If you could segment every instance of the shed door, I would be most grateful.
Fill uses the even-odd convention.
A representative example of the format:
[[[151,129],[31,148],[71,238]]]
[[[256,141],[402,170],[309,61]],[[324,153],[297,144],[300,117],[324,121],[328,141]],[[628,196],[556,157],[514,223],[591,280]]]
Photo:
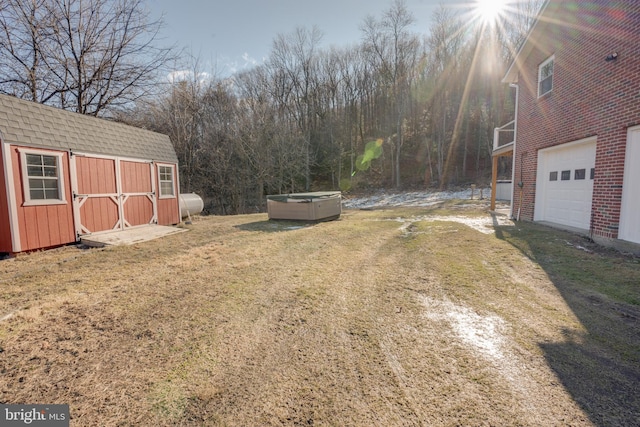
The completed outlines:
[[[156,222],[155,186],[152,173],[153,168],[151,163],[108,158],[74,155],[72,159],[73,168],[72,173],[72,187],[74,195],[74,214],[76,218],[76,234],[81,235],[112,230],[121,230],[129,227]]]
[[[640,148],[640,128],[629,131],[627,142],[623,184],[621,214],[620,221],[619,238],[625,240],[636,243],[640,243]]]
[[[76,232],[81,235],[99,231],[112,230],[120,228],[120,200],[116,176],[116,159],[98,158],[74,155],[75,167],[75,183],[72,175],[72,184],[74,196],[74,213],[76,217]]]
[[[156,207],[152,164],[148,162],[141,162],[120,160],[119,163],[121,188],[122,222],[123,228],[154,223],[156,222]]]
[[[566,144],[538,151],[538,167],[534,221],[545,221],[586,230],[590,228],[593,187],[593,176],[595,165],[596,141],[593,137],[589,140]]]

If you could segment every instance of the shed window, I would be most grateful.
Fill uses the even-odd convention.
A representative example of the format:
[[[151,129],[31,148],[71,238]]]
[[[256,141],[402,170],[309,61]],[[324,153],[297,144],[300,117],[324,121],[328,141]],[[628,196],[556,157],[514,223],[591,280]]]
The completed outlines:
[[[174,182],[174,166],[158,166],[159,182],[159,194],[161,198],[168,198],[175,197]]]
[[[551,56],[541,64],[538,69],[538,98],[552,91],[553,87],[554,63],[555,56]]]
[[[46,152],[25,151],[21,151],[21,160],[23,171],[22,177],[25,200],[25,205],[41,205],[65,203],[62,168],[62,154]]]

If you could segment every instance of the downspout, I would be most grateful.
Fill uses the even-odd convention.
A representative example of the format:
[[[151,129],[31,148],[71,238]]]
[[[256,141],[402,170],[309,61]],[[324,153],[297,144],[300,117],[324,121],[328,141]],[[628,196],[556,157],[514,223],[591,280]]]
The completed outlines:
[[[512,193],[510,211],[511,209],[510,216],[512,220],[514,217],[514,199],[515,201],[514,192],[515,176],[516,154],[517,139],[518,121],[519,92],[519,87],[517,83],[510,83],[509,86],[516,89],[515,104],[514,127],[513,149],[512,160]],[[520,196],[522,196],[522,187],[520,187]]]

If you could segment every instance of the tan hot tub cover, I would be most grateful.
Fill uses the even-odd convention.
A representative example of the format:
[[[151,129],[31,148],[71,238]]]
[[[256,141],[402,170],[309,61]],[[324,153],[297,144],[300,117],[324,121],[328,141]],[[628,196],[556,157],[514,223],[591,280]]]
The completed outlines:
[[[269,219],[292,220],[315,221],[325,221],[339,218],[341,213],[341,192],[337,191],[327,191],[321,192],[297,193],[267,196],[267,206]]]

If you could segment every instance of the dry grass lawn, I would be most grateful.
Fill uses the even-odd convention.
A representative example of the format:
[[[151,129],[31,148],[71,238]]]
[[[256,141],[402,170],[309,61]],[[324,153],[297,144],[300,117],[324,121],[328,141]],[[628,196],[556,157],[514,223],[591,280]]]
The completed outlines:
[[[599,248],[581,237],[527,223],[492,225],[493,220],[484,203],[450,202],[436,207],[344,212],[340,220],[316,224],[267,221],[266,214],[197,218],[188,232],[133,246],[89,250],[69,247],[23,255],[0,263],[0,403],[69,403],[73,426],[269,426],[273,425],[434,426],[620,426],[636,424],[640,416],[640,259]]]

